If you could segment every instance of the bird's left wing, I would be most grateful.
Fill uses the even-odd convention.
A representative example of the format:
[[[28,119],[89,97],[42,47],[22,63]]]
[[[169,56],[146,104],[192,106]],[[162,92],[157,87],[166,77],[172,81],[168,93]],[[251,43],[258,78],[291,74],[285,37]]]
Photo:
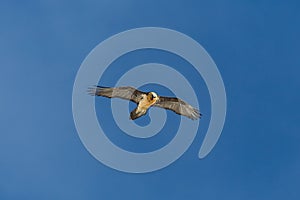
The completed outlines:
[[[199,110],[193,107],[189,104],[178,98],[170,97],[162,97],[160,96],[159,98],[153,106],[155,106],[171,110],[180,115],[186,116],[187,117],[193,120],[195,120],[201,117]]]
[[[108,87],[96,86],[97,87],[92,87],[88,89],[89,94],[96,96],[102,96],[110,98],[119,98],[132,101],[136,103],[137,103],[141,100],[142,96],[142,94],[147,94],[143,92],[136,89],[137,88],[129,87],[118,87],[112,88]]]

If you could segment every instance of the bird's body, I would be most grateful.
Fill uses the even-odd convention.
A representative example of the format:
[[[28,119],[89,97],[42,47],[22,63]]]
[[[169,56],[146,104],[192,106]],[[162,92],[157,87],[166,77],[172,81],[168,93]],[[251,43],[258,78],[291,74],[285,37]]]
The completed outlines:
[[[158,99],[157,94],[153,92],[149,92],[146,96],[146,94],[142,94],[142,97],[136,108],[130,114],[130,118],[133,120],[141,116],[146,114],[148,109],[153,105],[155,104]]]
[[[132,87],[122,87],[112,88],[97,86],[89,89],[89,94],[97,96],[102,96],[110,98],[114,98],[114,97],[132,101],[136,103],[137,107],[130,113],[130,119],[134,120],[146,114],[148,109],[152,106],[160,107],[171,110],[178,114],[183,115],[189,118],[194,120],[200,118],[201,115],[198,110],[193,107],[182,100],[178,98],[172,97],[165,97],[159,96],[154,92],[148,92],[148,93],[140,91]]]

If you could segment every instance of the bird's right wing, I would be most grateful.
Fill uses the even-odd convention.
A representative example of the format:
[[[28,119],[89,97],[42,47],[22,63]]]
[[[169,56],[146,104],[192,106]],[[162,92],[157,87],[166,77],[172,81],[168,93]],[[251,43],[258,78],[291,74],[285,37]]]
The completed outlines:
[[[119,98],[132,101],[138,104],[141,99],[143,94],[147,94],[143,92],[136,89],[137,88],[129,87],[118,87],[114,88],[97,86],[96,87],[92,87],[88,89],[88,93],[95,96],[101,96],[111,98]]]
[[[199,110],[193,107],[189,104],[182,100],[178,98],[172,97],[164,97],[160,96],[158,100],[153,106],[159,107],[174,111],[177,114],[185,116],[193,120],[199,119],[200,118],[202,114],[199,111]]]

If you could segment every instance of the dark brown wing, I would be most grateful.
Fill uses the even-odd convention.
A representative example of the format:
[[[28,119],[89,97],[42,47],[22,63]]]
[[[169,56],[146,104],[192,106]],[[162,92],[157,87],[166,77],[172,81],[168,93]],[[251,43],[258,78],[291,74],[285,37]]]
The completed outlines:
[[[199,110],[193,107],[189,104],[178,98],[170,97],[162,97],[160,96],[158,100],[153,106],[155,106],[171,110],[180,115],[186,116],[187,117],[193,120],[199,119],[201,115],[199,111]]]
[[[92,87],[88,89],[88,93],[95,96],[102,96],[110,98],[119,98],[132,101],[138,104],[142,97],[142,94],[147,94],[132,87],[119,87],[113,88],[97,86],[96,87]]]

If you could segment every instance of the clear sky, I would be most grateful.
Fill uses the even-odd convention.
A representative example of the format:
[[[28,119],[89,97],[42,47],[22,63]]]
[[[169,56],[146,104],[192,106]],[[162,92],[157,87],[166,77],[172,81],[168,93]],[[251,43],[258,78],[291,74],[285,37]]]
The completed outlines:
[[[236,0],[222,1],[124,1],[65,1],[61,0],[29,1],[5,1],[0,2],[0,86],[2,94],[0,100],[0,199],[179,199],[228,199],[232,200],[263,199],[299,199],[300,171],[300,130],[299,126],[300,114],[299,104],[300,98],[300,61],[299,56],[300,48],[299,1],[240,1]],[[198,159],[197,154],[209,122],[208,117],[203,117],[196,139],[186,153],[178,160],[166,168],[149,174],[129,174],[117,171],[107,167],[91,156],[80,141],[72,118],[72,90],[76,73],[85,57],[97,44],[115,34],[128,29],[147,26],[155,26],[173,29],[187,34],[204,46],[216,63],[222,75],[227,94],[228,108],[225,126],[220,139],[211,153],[203,160]],[[133,54],[126,58],[121,58],[114,63],[110,73],[118,73],[118,65],[132,65],[160,61],[174,66],[185,63],[168,55],[157,55],[162,52],[149,51]],[[118,129],[112,127],[111,139],[131,150],[142,151],[155,149],[172,138],[172,135],[161,135],[150,143],[117,139]],[[210,115],[209,96],[203,83],[200,104],[201,111]],[[100,99],[96,103],[98,112],[102,105],[109,103],[107,99]],[[177,118],[168,113],[171,119],[170,123],[176,126]],[[113,79],[104,78],[103,83],[113,83]],[[147,116],[139,124],[147,123]],[[165,87],[157,90],[169,92]],[[111,126],[109,120],[101,122]],[[188,75],[191,71],[182,71]],[[169,123],[167,129],[172,129]]]

